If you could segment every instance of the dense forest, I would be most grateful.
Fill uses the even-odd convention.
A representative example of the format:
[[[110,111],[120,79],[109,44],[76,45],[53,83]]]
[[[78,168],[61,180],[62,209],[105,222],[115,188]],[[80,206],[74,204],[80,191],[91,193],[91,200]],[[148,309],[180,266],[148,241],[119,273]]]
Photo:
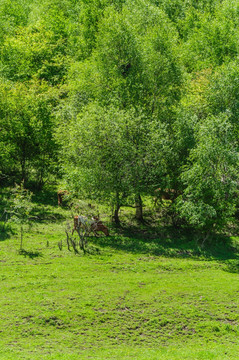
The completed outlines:
[[[178,226],[187,225],[204,232],[223,229],[227,225],[237,221],[239,180],[239,25],[239,0],[13,0],[0,0],[0,180],[1,186],[11,186],[24,181],[26,187],[39,190],[52,183],[75,194],[114,205],[114,218],[117,223],[119,209],[123,206],[136,206],[138,218],[142,218],[143,202],[145,197],[168,197],[170,201],[169,212]]]

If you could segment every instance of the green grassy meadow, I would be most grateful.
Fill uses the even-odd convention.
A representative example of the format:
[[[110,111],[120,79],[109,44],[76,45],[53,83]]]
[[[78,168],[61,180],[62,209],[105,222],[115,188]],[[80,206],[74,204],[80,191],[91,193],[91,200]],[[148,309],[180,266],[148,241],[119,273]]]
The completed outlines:
[[[0,359],[8,360],[23,359],[150,359],[239,359],[239,323],[238,238],[224,238],[203,248],[199,248],[190,234],[174,233],[158,227],[136,229],[125,227],[121,229],[110,229],[111,236],[90,237],[89,253],[77,255],[67,249],[64,230],[64,219],[70,216],[69,211],[50,205],[37,203],[37,210],[41,217],[30,229],[26,229],[23,245],[24,251],[19,253],[19,234],[16,226],[8,227],[0,233]],[[64,241],[61,252],[58,246],[60,240]]]

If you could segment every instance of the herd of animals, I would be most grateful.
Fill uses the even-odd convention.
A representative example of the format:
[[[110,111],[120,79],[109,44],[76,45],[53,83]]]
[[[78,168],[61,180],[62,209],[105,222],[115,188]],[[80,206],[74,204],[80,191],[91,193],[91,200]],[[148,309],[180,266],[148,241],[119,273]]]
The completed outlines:
[[[88,226],[90,232],[91,231],[96,235],[98,231],[99,232],[103,232],[106,236],[109,236],[109,231],[107,227],[103,224],[99,217],[94,216],[90,219],[87,219],[86,217],[80,215],[74,216],[74,226],[72,231],[72,235],[76,229],[76,231],[79,231],[80,227],[83,227]],[[158,200],[170,200],[172,203],[181,193],[181,192],[174,189],[166,189],[164,190],[160,188],[159,188],[155,190],[154,204],[157,205]],[[58,190],[57,194],[58,202],[58,206],[62,206],[63,200],[65,196],[69,195],[69,192],[66,190]]]
[[[77,216],[74,216],[74,226],[72,232],[72,236],[74,232],[75,231],[79,231],[80,227],[88,228],[89,231],[94,233],[95,235],[99,232],[103,232],[106,236],[109,236],[109,231],[107,227],[103,224],[99,217],[94,216],[90,219],[84,216],[79,215],[75,215]],[[58,202],[58,206],[62,206],[63,198],[65,196],[69,194],[70,193],[66,190],[60,190],[57,192]]]
[[[91,233],[91,230],[96,236],[97,232],[102,232],[107,236],[109,236],[109,231],[108,229],[102,222],[98,217],[94,216],[90,219],[87,218],[83,216],[77,215],[78,216],[74,216],[74,226],[72,232],[72,236],[75,230],[78,231],[81,226],[86,227],[88,227],[88,229]]]

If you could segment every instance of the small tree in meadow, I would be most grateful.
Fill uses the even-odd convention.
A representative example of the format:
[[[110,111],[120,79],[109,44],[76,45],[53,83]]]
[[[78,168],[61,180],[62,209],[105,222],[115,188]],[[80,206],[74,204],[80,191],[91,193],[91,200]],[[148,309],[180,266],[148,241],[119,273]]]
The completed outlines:
[[[24,227],[24,226],[28,224],[29,225],[31,221],[31,213],[33,206],[32,202],[31,201],[32,197],[32,193],[24,188],[24,186],[23,182],[19,185],[16,184],[14,189],[12,190],[12,194],[10,202],[10,207],[9,212],[11,217],[10,220],[11,221],[20,225],[20,234],[21,238],[20,245],[20,250],[22,250],[23,243]]]
[[[73,237],[72,229],[70,223],[68,222],[65,229],[67,246],[69,251],[71,250],[71,245],[73,249],[75,253],[75,254],[79,254],[78,248],[83,251],[84,255],[85,254],[87,250],[86,250],[88,243],[88,238],[90,234],[92,231],[92,225],[93,221],[83,216],[81,216],[78,225],[75,229],[79,237],[77,242],[77,238]],[[60,250],[62,249],[62,242],[61,242],[57,244]]]

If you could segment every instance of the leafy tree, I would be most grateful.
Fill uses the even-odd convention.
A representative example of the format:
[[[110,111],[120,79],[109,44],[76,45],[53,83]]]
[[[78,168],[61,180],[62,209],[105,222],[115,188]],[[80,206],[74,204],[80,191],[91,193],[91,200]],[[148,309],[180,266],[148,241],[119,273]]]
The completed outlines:
[[[33,0],[27,0],[23,1],[15,0],[2,0],[0,6],[0,16],[1,20],[0,27],[0,39],[2,44],[4,37],[14,34],[18,27],[27,25],[29,16],[31,9],[31,7]]]
[[[165,139],[169,140],[172,133],[172,125],[175,114],[175,107],[180,97],[180,85],[182,81],[182,73],[177,54],[177,33],[165,14],[155,6],[149,6],[145,15],[145,2],[134,2],[131,6],[128,2],[120,12],[112,6],[105,9],[104,14],[98,23],[98,32],[95,38],[95,48],[91,56],[84,60],[73,64],[69,74],[69,99],[65,101],[59,113],[64,123],[62,133],[67,134],[67,148],[72,140],[72,133],[75,134],[75,126],[80,126],[82,130],[78,130],[77,141],[81,142],[87,116],[88,129],[86,138],[83,142],[86,146],[92,142],[97,144],[101,142],[100,138],[96,136],[94,128],[98,130],[100,126],[104,129],[106,139],[115,139],[112,125],[118,130],[117,151],[109,141],[107,155],[103,151],[100,156],[104,156],[104,164],[107,168],[107,181],[103,181],[104,191],[108,183],[107,194],[114,194],[114,201],[116,209],[127,202],[132,202],[131,197],[136,200],[137,218],[142,218],[142,208],[141,193],[151,193],[153,188],[165,181],[161,179],[163,166],[160,165],[161,155],[167,153],[169,165],[172,152],[160,151],[165,141],[161,141],[162,120],[166,125],[167,133]],[[86,168],[87,173],[91,167],[91,173],[88,177],[104,178],[97,166],[92,164],[92,159],[98,159],[98,164],[102,163],[92,144],[88,149],[87,155],[82,150],[80,164],[84,163],[84,156],[89,159]],[[101,109],[96,124],[92,109]],[[71,178],[77,181],[74,175],[77,170],[68,169],[64,172],[71,173]],[[119,169],[118,160],[123,173],[115,180],[114,176]],[[154,170],[153,159],[157,162],[158,170]],[[66,154],[65,163],[72,162]],[[131,8],[135,6],[135,15],[132,15]],[[64,142],[60,134],[60,144]],[[102,187],[99,183],[94,189]],[[168,167],[173,168],[172,161]],[[154,131],[159,131],[155,137]],[[82,164],[76,166],[82,169]],[[155,160],[155,153],[159,158]],[[85,181],[80,180],[82,186]],[[110,108],[108,112],[104,107]],[[122,146],[128,151],[122,150]]]
[[[23,27],[19,29],[16,35],[6,37],[1,50],[1,73],[3,77],[13,81],[30,81],[33,77],[41,80],[45,80],[54,85],[61,83],[66,69],[66,59],[61,55],[64,50],[64,44],[62,39],[56,40],[52,31],[46,29],[42,26],[37,24],[37,25],[27,27]]]
[[[145,15],[145,4],[137,3],[123,7],[121,14],[111,7],[105,9],[104,16],[98,24],[98,31],[95,41],[95,49],[90,58],[73,64],[69,74],[69,84],[71,91],[72,101],[76,110],[93,100],[105,105],[113,103],[122,108],[133,107],[141,107],[152,115],[152,111],[162,112],[169,108],[171,109],[180,96],[180,85],[182,81],[182,75],[177,54],[177,35],[175,30],[166,15],[155,6],[149,6]],[[135,10],[133,16],[131,10]],[[144,28],[141,22],[145,24]]]
[[[80,62],[73,64],[69,74],[69,86],[71,90],[72,101],[77,112],[86,104],[92,101],[96,101],[102,105],[107,105],[111,103],[117,104],[120,108],[124,108],[136,102],[139,97],[140,90],[139,85],[140,69],[140,59],[135,36],[132,32],[130,26],[122,14],[110,7],[105,10],[104,15],[98,25],[99,29],[95,41],[95,48],[90,58]]]
[[[189,161],[182,174],[182,179],[186,187],[184,191],[184,195],[178,200],[178,208],[182,216],[195,228],[202,230],[208,234],[213,230],[221,229],[232,217],[235,211],[236,197],[237,193],[238,165],[238,150],[235,140],[235,135],[231,123],[226,115],[220,115],[216,117],[210,116],[200,124],[196,133],[196,146],[190,151]]]
[[[33,82],[30,87],[20,83],[14,86],[10,83],[3,83],[1,85],[2,97],[0,101],[0,112],[1,120],[0,145],[8,151],[0,157],[2,161],[0,165],[3,173],[10,174],[14,169],[15,173],[15,180],[20,170],[20,179],[25,180],[35,173],[35,177],[40,187],[48,175],[50,169],[54,170],[56,161],[56,145],[53,137],[54,119],[52,111],[57,102],[58,92],[49,87],[46,83]]]
[[[215,8],[215,12],[211,13],[206,11],[198,11],[192,10],[188,13],[188,17],[183,26],[183,31],[187,38],[185,40],[182,44],[180,51],[183,61],[189,71],[200,70],[207,68],[213,68],[229,62],[237,57],[238,53],[238,25],[235,20],[238,4],[230,4],[226,0],[222,5],[220,1]]]
[[[130,111],[120,110],[112,106],[107,108],[100,107],[96,104],[91,104],[78,114],[77,119],[67,123],[67,132],[63,126],[58,128],[57,138],[63,146],[64,171],[68,183],[80,193],[84,193],[88,196],[97,198],[109,203],[114,209],[114,220],[119,223],[118,213],[121,205],[129,205],[136,199],[140,203],[140,194],[146,191],[146,180],[150,178],[149,171],[152,166],[149,159],[146,155],[150,137],[150,124],[143,114],[138,113],[132,109]]]
[[[239,66],[238,68],[239,63],[238,59],[235,61],[233,61],[228,64],[224,64],[220,67],[217,68],[215,72],[211,78],[209,85],[205,92],[205,96],[207,103],[208,113],[217,115],[221,113],[226,113],[230,116],[230,120],[233,124],[234,128],[238,130],[239,104]]]
[[[22,250],[23,243],[24,227],[24,226],[28,224],[29,225],[31,221],[31,212],[33,208],[33,205],[31,201],[32,195],[32,193],[25,189],[24,186],[23,181],[20,185],[16,185],[12,192],[12,197],[10,201],[10,207],[9,211],[11,216],[10,221],[14,222],[20,225],[21,238],[20,245],[20,250]]]

